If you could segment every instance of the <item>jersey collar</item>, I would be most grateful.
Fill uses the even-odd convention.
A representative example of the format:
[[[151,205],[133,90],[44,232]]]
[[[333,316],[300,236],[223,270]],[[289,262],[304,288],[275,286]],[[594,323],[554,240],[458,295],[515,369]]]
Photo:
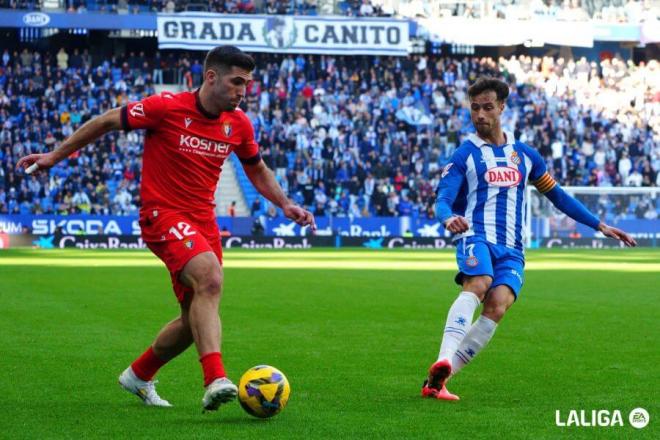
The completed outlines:
[[[197,110],[205,117],[209,119],[218,119],[220,116],[220,114],[214,114],[209,112],[202,106],[201,101],[199,97],[199,89],[197,89],[194,93],[195,98],[195,102]]]
[[[480,148],[486,146],[492,147],[493,146],[486,141],[479,137],[477,133],[472,133],[466,138],[476,146]],[[505,130],[503,132],[506,139],[505,144],[498,146],[503,147],[509,145],[513,145],[515,142],[515,138],[513,133],[509,131]]]

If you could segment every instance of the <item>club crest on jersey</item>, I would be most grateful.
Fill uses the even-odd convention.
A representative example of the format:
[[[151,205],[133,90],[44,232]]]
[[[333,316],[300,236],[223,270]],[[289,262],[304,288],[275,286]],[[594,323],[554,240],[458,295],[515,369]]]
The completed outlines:
[[[130,113],[132,117],[144,117],[145,115],[143,105],[142,103],[137,103],[130,108]]]
[[[521,173],[516,169],[512,167],[500,166],[488,169],[483,178],[491,185],[499,187],[510,187],[517,186],[522,179]]]
[[[183,242],[183,243],[188,249],[192,249],[194,245],[194,243],[192,239],[188,239]]]
[[[478,259],[474,256],[469,256],[466,260],[466,264],[471,267],[476,267],[478,264]]]
[[[226,137],[230,137],[232,133],[232,127],[230,123],[228,122],[226,122],[222,124],[223,126],[223,131]]]
[[[514,151],[513,153],[512,151],[510,158],[511,162],[515,164],[515,165],[519,165],[521,163],[521,159],[516,151]]]

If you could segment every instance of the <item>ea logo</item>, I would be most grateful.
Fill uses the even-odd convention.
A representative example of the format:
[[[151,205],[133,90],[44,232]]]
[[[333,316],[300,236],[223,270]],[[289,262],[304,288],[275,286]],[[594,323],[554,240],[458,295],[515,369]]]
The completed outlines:
[[[499,166],[487,170],[484,177],[486,181],[491,185],[501,187],[510,187],[517,186],[522,179],[521,173],[516,169],[511,167]]]
[[[644,428],[648,425],[650,416],[648,412],[643,408],[635,408],[630,412],[629,419],[630,424],[635,428],[640,429]]]

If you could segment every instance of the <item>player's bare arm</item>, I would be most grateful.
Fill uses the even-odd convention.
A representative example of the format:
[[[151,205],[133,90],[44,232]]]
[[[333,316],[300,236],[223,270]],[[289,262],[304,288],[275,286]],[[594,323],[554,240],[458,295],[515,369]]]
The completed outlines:
[[[288,199],[271,171],[261,159],[260,161],[253,165],[244,165],[244,169],[248,177],[257,190],[265,197],[277,206],[282,209],[285,216],[291,219],[301,226],[310,226],[312,230],[316,230],[316,226],[314,217],[312,213],[296,205]]]
[[[622,241],[626,246],[631,247],[636,247],[637,243],[634,238],[633,238],[623,230],[613,227],[601,222],[598,227],[598,230],[606,236],[612,238]]]
[[[16,168],[20,168],[27,169],[36,163],[37,169],[32,171],[47,170],[73,153],[99,138],[108,132],[121,129],[120,107],[110,110],[99,116],[90,120],[84,124],[68,138],[57,148],[49,153],[37,154],[32,154],[21,158],[17,163]]]

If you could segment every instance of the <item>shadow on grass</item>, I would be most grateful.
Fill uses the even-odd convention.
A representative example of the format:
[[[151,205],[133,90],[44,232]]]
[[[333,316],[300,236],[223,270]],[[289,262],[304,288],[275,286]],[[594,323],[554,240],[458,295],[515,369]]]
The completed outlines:
[[[273,423],[279,423],[274,419],[260,419],[248,416],[249,415],[241,416],[230,415],[225,417],[219,414],[209,413],[197,414],[184,417],[177,417],[168,419],[165,423],[180,426],[182,423],[196,425],[221,425],[244,426],[266,426]]]

